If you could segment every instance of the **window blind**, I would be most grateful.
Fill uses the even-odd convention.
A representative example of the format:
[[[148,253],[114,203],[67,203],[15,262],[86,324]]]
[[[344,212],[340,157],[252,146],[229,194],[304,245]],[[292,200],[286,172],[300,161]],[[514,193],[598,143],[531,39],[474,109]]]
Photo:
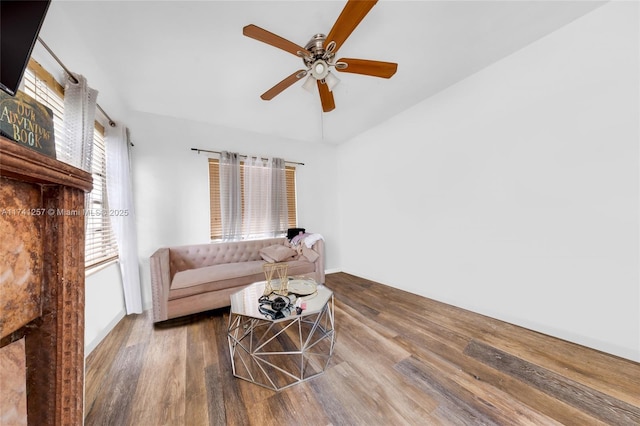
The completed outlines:
[[[220,193],[219,160],[215,159],[209,159],[209,178],[210,200],[210,238],[213,240],[222,238],[222,227],[220,203]]]
[[[53,113],[55,144],[56,142],[56,155],[62,157],[62,153],[68,150],[65,140],[63,126],[64,104],[64,89],[40,64],[31,59],[25,72],[23,79],[24,92],[29,96],[44,105],[49,107]]]
[[[288,215],[288,228],[293,228],[297,227],[297,200],[296,177],[296,168],[292,166],[285,166],[286,184],[287,203]]]
[[[106,147],[104,139],[104,128],[97,123],[94,129],[94,141],[92,161],[93,190],[86,197],[85,222],[86,226],[85,239],[85,268],[94,267],[113,260],[118,257],[117,243],[111,225],[106,189],[107,185],[106,176]]]

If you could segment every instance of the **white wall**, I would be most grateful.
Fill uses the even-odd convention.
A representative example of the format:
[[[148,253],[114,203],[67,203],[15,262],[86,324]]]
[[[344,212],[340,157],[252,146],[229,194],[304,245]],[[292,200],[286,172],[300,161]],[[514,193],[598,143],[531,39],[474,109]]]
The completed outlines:
[[[120,268],[116,262],[87,275],[85,284],[85,357],[93,350],[126,314],[121,278]]]
[[[191,148],[234,151],[245,154],[280,157],[306,164],[297,168],[298,223],[309,231],[321,233],[326,241],[326,267],[330,269],[338,267],[337,232],[335,225],[337,214],[335,198],[336,175],[335,146],[287,141],[192,121],[183,120],[143,113],[134,113],[127,119],[132,130],[133,152],[134,189],[138,231],[138,237],[144,304],[148,309],[151,305],[149,258],[159,247],[209,242],[209,201],[208,164],[206,155],[193,152]]]
[[[638,4],[629,2],[606,5],[339,147],[341,263],[345,271],[640,362],[639,223],[639,79]]]

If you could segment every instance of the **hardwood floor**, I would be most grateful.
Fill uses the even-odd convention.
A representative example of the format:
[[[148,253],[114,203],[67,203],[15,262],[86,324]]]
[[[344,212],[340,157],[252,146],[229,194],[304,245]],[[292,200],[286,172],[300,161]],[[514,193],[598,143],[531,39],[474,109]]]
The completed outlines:
[[[640,425],[640,364],[570,343],[343,273],[326,275],[326,285],[335,292],[336,344],[333,358],[323,375],[277,393],[233,377],[226,335],[228,308],[170,321],[154,328],[150,313],[125,317],[87,358],[86,375],[85,425],[479,425]]]

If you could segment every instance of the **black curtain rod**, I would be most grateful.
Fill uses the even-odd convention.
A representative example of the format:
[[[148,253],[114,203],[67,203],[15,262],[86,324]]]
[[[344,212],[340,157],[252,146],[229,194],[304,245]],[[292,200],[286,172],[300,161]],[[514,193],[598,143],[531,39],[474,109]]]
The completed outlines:
[[[217,154],[221,154],[221,152],[219,151],[207,150],[205,149],[191,148],[192,151],[196,151],[199,155],[200,152],[205,152]],[[292,161],[284,160],[286,163],[300,165],[305,165],[304,163]],[[247,158],[249,156],[242,154],[238,154],[239,156]],[[260,157],[262,158],[260,159],[266,160],[269,158]]]
[[[71,72],[63,63],[40,37],[38,37],[38,40],[42,45],[48,52],[56,61],[62,68],[68,76],[74,83],[78,83],[77,79]],[[99,104],[96,104],[96,106],[108,120],[110,126],[114,128],[117,124],[113,121]]]

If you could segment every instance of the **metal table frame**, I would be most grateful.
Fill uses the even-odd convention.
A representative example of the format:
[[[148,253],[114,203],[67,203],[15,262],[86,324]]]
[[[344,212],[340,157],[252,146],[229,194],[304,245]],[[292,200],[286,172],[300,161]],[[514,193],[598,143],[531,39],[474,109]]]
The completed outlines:
[[[233,305],[229,316],[228,339],[231,359],[234,376],[273,390],[281,390],[307,380],[324,372],[332,356],[335,342],[334,321],[334,297],[332,292],[320,310],[275,320],[233,312]]]

